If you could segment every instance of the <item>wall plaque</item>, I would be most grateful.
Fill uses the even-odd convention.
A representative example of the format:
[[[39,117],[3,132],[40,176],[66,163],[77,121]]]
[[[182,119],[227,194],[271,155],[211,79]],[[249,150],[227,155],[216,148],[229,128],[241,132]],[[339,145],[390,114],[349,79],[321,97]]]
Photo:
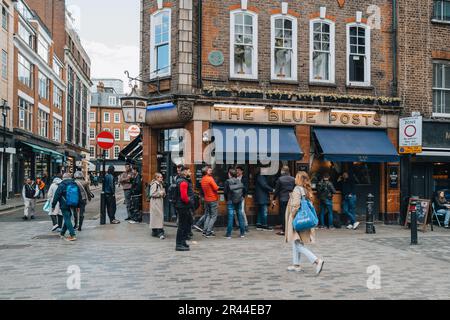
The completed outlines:
[[[208,59],[211,65],[216,66],[221,66],[224,62],[224,56],[222,52],[220,51],[213,51],[209,53]]]

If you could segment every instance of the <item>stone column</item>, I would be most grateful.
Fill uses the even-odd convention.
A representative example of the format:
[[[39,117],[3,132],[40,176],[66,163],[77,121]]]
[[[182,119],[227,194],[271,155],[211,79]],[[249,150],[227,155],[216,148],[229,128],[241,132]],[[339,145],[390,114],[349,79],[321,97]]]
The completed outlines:
[[[192,0],[179,0],[179,19],[178,24],[179,28],[178,53],[179,58],[178,65],[178,92],[184,94],[191,94],[193,89],[192,87],[193,71],[193,5]]]

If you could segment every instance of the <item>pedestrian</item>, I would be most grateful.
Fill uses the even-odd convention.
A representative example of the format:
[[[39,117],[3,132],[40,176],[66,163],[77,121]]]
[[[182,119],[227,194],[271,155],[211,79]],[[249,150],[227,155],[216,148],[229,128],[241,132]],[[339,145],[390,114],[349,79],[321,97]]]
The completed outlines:
[[[208,238],[216,236],[213,231],[214,225],[217,219],[218,213],[218,202],[219,198],[218,194],[219,188],[212,175],[213,171],[211,167],[207,166],[208,167],[203,168],[204,175],[201,181],[201,187],[204,198],[204,205],[205,213],[206,217],[204,227],[204,236]]]
[[[228,174],[229,178],[225,183],[224,190],[224,195],[226,203],[227,203],[228,221],[227,229],[225,238],[231,239],[231,234],[233,229],[234,215],[237,214],[239,221],[240,235],[241,239],[245,237],[245,225],[241,208],[244,189],[244,185],[237,177],[237,173],[235,169],[231,169]]]
[[[39,190],[39,195],[37,197],[39,200],[42,196],[43,199],[45,199],[45,184],[41,178],[37,178],[36,180],[36,184]]]
[[[150,184],[149,191],[147,195],[147,200],[150,201],[150,229],[152,229],[152,237],[156,237],[162,240],[166,239],[165,238],[165,232],[163,227],[164,221],[164,197],[166,196],[166,192],[163,185],[163,175],[160,173],[156,173],[153,180]]]
[[[125,172],[122,173],[119,178],[119,184],[121,185],[124,192],[124,196],[127,212],[127,217],[125,221],[131,220],[131,206],[132,186],[132,182],[133,176],[131,166],[130,164],[126,164],[125,167]]]
[[[445,192],[443,191],[439,191],[441,192],[438,192],[434,199],[434,208],[437,214],[445,215],[444,226],[444,228],[448,229],[449,228],[450,214],[450,210],[448,204],[448,202],[445,196]]]
[[[121,221],[116,220],[115,216],[116,212],[116,202],[115,191],[114,174],[115,168],[111,165],[108,169],[106,176],[104,178],[103,185],[105,196],[106,210],[111,224],[119,224]],[[101,220],[101,224],[105,224],[106,220],[106,216],[102,212]]]
[[[52,220],[53,226],[52,225],[52,230],[53,232],[59,230],[57,229],[62,229],[63,216],[60,208],[59,203],[55,206],[55,209],[50,210],[49,214]],[[57,174],[52,183],[48,191],[47,195],[51,205],[52,201],[53,202],[56,191],[61,183],[62,181],[62,176],[59,172],[59,174]]]
[[[74,228],[79,230],[77,231],[82,231],[82,227],[84,219],[84,215],[86,208],[87,203],[92,200],[92,193],[89,186],[89,182],[85,180],[84,174],[80,171],[77,171],[74,175],[75,181],[80,189],[81,193],[80,205],[78,209],[75,213],[75,224]]]
[[[338,183],[342,191],[343,201],[343,210],[344,214],[348,217],[350,223],[348,224],[347,229],[351,229],[356,230],[360,223],[356,221],[356,203],[357,199],[356,192],[356,188],[354,178],[348,172],[344,172],[340,178],[339,176]]]
[[[254,201],[258,209],[257,222],[256,226],[258,231],[263,231],[261,230],[269,231],[274,230],[268,226],[268,207],[270,203],[270,193],[275,191],[267,182],[267,177],[261,173],[261,167],[258,167],[256,173],[255,193],[254,197]]]
[[[285,235],[285,215],[290,193],[292,192],[295,186],[295,178],[290,175],[290,170],[288,166],[283,166],[281,170],[281,176],[277,179],[274,193],[274,197],[272,203],[273,206],[275,206],[277,198],[279,201],[279,214],[280,222],[282,227],[280,232],[277,232],[277,235]]]
[[[24,220],[28,220],[28,218],[33,219],[31,220],[35,219],[35,213],[36,199],[39,195],[40,191],[38,187],[31,178],[27,178],[22,190],[22,195],[24,202],[24,215],[22,219]]]
[[[170,177],[171,180],[169,185],[167,195],[168,193],[169,208],[170,214],[173,220],[177,219],[177,211],[175,207],[177,194],[177,182],[178,180],[181,176],[181,170],[184,166],[180,164],[176,166],[176,171],[177,171],[176,175]]]
[[[51,184],[48,177],[47,173],[44,173],[41,180],[42,180],[44,184],[44,188],[42,190],[43,194],[43,198],[45,199],[50,185]]]
[[[334,186],[330,180],[330,176],[328,172],[324,173],[320,182],[318,183],[317,188],[318,197],[320,202],[320,223],[319,228],[325,228],[325,215],[328,210],[328,222],[327,229],[334,229],[333,220],[333,195],[336,194],[336,190]]]
[[[298,272],[302,271],[300,263],[302,253],[315,267],[316,274],[319,275],[323,269],[324,261],[321,259],[316,257],[305,245],[315,242],[314,233],[314,229],[312,229],[300,232],[295,231],[293,225],[293,221],[297,213],[301,206],[301,201],[304,196],[308,201],[313,201],[313,194],[310,179],[307,173],[302,171],[303,172],[298,172],[295,178],[295,187],[292,193],[291,193],[285,216],[286,223],[285,238],[286,243],[292,243],[293,259],[293,265],[288,267],[288,271],[294,271]]]
[[[94,178],[94,186],[97,187],[98,187],[99,179],[99,177],[97,173],[95,173],[93,180]]]
[[[243,167],[241,166],[237,166],[236,169],[237,173],[237,177],[242,183],[244,187],[243,192],[243,197],[241,206],[241,210],[245,225],[245,232],[247,233],[249,232],[248,221],[245,210],[245,201],[248,194],[249,186],[248,178],[244,175],[245,172]],[[236,214],[235,219],[236,224],[238,224],[238,217]]]
[[[177,212],[178,220],[178,228],[176,238],[176,251],[189,251],[190,248],[186,241],[189,239],[189,233],[190,235],[193,220],[194,194],[192,183],[190,179],[191,173],[188,167],[180,166],[180,176],[177,181],[177,188],[176,197],[175,208]]]
[[[142,198],[142,178],[137,167],[133,167],[132,172],[133,179],[132,180],[132,186],[131,191],[132,189],[131,202],[131,218],[129,221],[129,223],[133,224],[142,222],[142,212],[141,208]]]
[[[202,205],[204,212],[202,216],[198,219],[198,221],[194,223],[193,227],[197,232],[201,232],[204,236],[205,234],[205,229],[204,231],[207,214],[205,206],[205,197],[202,186],[201,188],[200,186],[200,197]],[[205,168],[202,168],[202,180],[207,174],[207,167],[203,167]],[[201,186],[201,181],[200,184]]]
[[[81,197],[81,189],[80,189],[70,173],[65,173],[63,176],[63,181],[59,185],[54,195],[52,203],[52,211],[55,210],[56,206],[58,203],[63,215],[64,221],[60,236],[68,241],[73,241],[77,240],[75,230],[72,223],[72,215],[76,215],[76,210],[80,207]],[[68,230],[70,235],[65,239],[65,235]]]

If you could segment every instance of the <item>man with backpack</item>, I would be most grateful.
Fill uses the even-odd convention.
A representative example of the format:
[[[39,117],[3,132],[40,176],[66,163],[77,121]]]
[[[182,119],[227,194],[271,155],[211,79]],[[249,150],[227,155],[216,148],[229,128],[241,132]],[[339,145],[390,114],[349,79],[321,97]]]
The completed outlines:
[[[335,188],[330,180],[330,176],[329,173],[324,173],[322,179],[319,183],[317,187],[318,195],[320,202],[320,206],[321,210],[320,215],[320,223],[319,228],[325,228],[325,214],[328,210],[328,224],[327,229],[334,229],[333,220],[333,196],[336,192]]]
[[[224,196],[227,203],[228,219],[227,231],[225,238],[227,239],[231,239],[231,235],[233,228],[234,216],[235,212],[239,219],[240,235],[241,239],[245,237],[245,223],[243,218],[242,209],[242,202],[244,191],[244,186],[242,182],[237,178],[237,173],[235,169],[231,169],[229,172],[229,179],[225,183],[224,192]]]
[[[22,195],[24,202],[24,213],[23,220],[34,219],[35,209],[36,203],[36,199],[39,195],[40,191],[38,187],[33,181],[32,179],[28,178],[27,178],[22,190]]]
[[[76,210],[80,208],[80,204],[82,200],[81,190],[78,186],[74,179],[73,180],[70,173],[65,173],[63,176],[63,181],[59,185],[57,189],[53,198],[52,204],[52,209],[53,211],[58,203],[63,215],[64,220],[63,227],[60,234],[62,238],[66,239],[68,241],[76,241],[76,233],[71,220],[72,214],[76,215]],[[64,238],[68,229],[70,237]]]
[[[180,168],[180,175],[177,181],[176,187],[175,208],[177,212],[178,220],[178,228],[176,238],[176,251],[189,251],[190,248],[186,241],[188,240],[192,225],[193,219],[194,201],[195,203],[193,187],[190,178],[191,173],[189,168],[182,166]]]

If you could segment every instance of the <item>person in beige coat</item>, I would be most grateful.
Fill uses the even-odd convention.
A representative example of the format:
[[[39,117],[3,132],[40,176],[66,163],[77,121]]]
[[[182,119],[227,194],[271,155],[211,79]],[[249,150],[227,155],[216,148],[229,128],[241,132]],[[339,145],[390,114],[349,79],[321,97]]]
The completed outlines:
[[[163,177],[161,173],[156,173],[153,180],[150,185],[148,194],[146,199],[150,201],[150,227],[152,230],[152,237],[158,237],[162,240],[165,239],[165,233],[163,228],[164,218],[164,197],[166,196],[166,192],[163,185]]]
[[[298,172],[295,179],[295,184],[296,186],[290,196],[285,216],[286,221],[285,232],[285,237],[286,243],[292,243],[293,257],[293,265],[288,267],[288,271],[294,271],[298,272],[302,271],[300,264],[300,260],[302,253],[316,268],[316,275],[320,274],[323,268],[324,262],[323,260],[316,257],[305,245],[313,243],[315,240],[315,234],[314,229],[300,232],[295,231],[293,225],[293,221],[301,205],[301,200],[303,196],[311,201],[313,196],[310,179],[306,172]]]

